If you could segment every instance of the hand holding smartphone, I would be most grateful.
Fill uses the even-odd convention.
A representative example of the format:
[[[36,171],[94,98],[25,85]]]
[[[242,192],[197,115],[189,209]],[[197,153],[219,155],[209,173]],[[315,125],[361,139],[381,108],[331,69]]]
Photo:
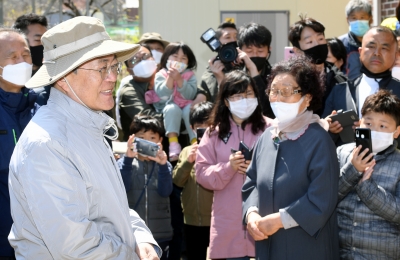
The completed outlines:
[[[239,151],[241,151],[244,156],[245,160],[250,160],[252,159],[252,155],[253,151],[252,149],[248,149],[250,148],[242,141],[240,141],[239,147]]]
[[[339,110],[337,114],[330,116],[332,122],[338,121],[343,128],[343,129],[339,134],[340,137],[343,143],[349,143],[354,142],[354,133],[353,128],[354,122],[359,121],[359,118],[357,114],[352,110],[342,112],[340,111]]]
[[[206,130],[206,128],[196,128],[197,138],[197,143],[199,144],[201,139],[203,136]]]
[[[160,148],[156,143],[143,139],[136,137],[134,139],[134,144],[136,145],[136,149],[138,153],[142,156],[146,157],[147,156],[156,157],[158,152]]]

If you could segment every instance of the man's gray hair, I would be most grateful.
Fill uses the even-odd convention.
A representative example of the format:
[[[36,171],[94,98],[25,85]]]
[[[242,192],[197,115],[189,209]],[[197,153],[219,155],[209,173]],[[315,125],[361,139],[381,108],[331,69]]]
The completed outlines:
[[[368,15],[372,16],[372,7],[368,0],[350,0],[346,6],[345,9],[346,17],[349,17],[351,13],[352,13],[355,11],[363,11],[367,13]]]
[[[29,44],[26,36],[20,29],[5,27],[1,27],[0,25],[0,34],[5,33],[15,33],[21,35],[25,40],[28,46],[29,46]]]

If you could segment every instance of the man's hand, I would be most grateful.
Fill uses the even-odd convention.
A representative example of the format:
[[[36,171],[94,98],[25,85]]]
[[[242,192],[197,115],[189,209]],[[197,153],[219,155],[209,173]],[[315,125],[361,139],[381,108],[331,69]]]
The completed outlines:
[[[265,235],[259,230],[257,224],[255,223],[261,219],[261,216],[256,212],[250,212],[247,217],[247,229],[249,233],[253,238],[256,242],[257,241],[263,240],[268,238],[269,237]]]
[[[259,75],[259,73],[256,66],[253,62],[249,57],[246,52],[243,51],[238,48],[237,47],[238,55],[237,62],[239,63],[243,63],[243,61],[245,65],[248,70],[251,77],[255,77],[255,76]]]
[[[280,228],[284,228],[280,217],[280,212],[276,213],[270,214],[266,216],[255,221],[258,228],[265,236],[270,236],[277,232]]]
[[[159,258],[152,244],[148,243],[139,243],[141,244],[137,244],[136,247],[135,251],[141,260],[159,260]]]
[[[194,163],[196,158],[197,148],[198,150],[198,145],[199,144],[195,143],[193,144],[192,144],[188,155],[187,160],[189,163]]]
[[[374,159],[369,162],[368,162],[373,156],[373,154],[371,153],[367,156],[364,159],[364,157],[367,153],[370,150],[367,148],[363,151],[360,153],[362,146],[360,145],[357,147],[355,147],[351,155],[350,154],[350,159],[352,164],[358,172],[364,172],[367,168],[372,166],[375,164],[375,160]]]
[[[217,58],[215,57],[208,61],[208,62],[210,70],[212,71],[217,80],[218,84],[219,85],[225,76],[223,70],[225,67],[225,65],[219,60],[214,60]]]
[[[127,150],[125,156],[129,158],[132,158],[137,157],[138,153],[136,147],[136,143],[133,143],[135,136],[133,133],[132,135],[130,135],[128,140],[127,143]]]
[[[338,121],[332,122],[331,116],[334,115],[338,114],[337,113],[334,109],[331,114],[325,118],[329,124],[329,131],[332,133],[336,134],[340,133],[343,129],[343,128],[339,122]]]

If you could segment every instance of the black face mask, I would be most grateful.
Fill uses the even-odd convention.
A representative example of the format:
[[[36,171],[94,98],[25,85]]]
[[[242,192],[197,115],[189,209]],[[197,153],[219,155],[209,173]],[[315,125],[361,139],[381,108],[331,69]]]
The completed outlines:
[[[320,44],[322,45],[318,45],[306,50],[303,50],[304,54],[313,60],[311,61],[315,64],[321,64],[325,62],[328,54],[328,48],[327,44]]]
[[[362,64],[360,71],[362,73],[366,75],[367,77],[376,79],[379,78],[379,79],[388,77],[392,77],[391,71],[389,69],[383,72],[379,73],[374,73],[370,71]]]
[[[250,58],[252,62],[256,65],[257,69],[257,71],[261,71],[266,65],[266,61],[267,61],[266,57],[252,57]]]
[[[44,49],[43,45],[38,45],[40,46],[33,46],[35,47],[30,46],[30,50],[32,59],[32,63],[35,65],[39,67],[42,66],[43,57],[43,53]]]

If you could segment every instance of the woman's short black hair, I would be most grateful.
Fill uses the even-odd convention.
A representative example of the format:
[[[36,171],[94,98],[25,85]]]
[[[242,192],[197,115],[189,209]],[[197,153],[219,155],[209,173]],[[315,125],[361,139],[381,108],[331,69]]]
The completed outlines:
[[[141,131],[142,130],[145,132],[149,131],[149,130],[159,134],[161,138],[162,137],[163,137],[165,133],[165,130],[163,124],[156,118],[152,116],[148,115],[141,114],[137,114],[132,121],[130,126],[129,133],[130,135],[135,134]]]
[[[189,119],[191,125],[194,126],[194,124],[202,124],[207,122],[208,120],[213,107],[213,103],[208,101],[204,101],[194,105],[191,109]]]
[[[188,58],[188,64],[187,69],[195,70],[197,66],[197,62],[195,56],[193,52],[188,45],[182,42],[173,42],[168,45],[165,49],[160,62],[160,67],[166,69],[166,66],[169,56],[174,54],[178,52],[180,48],[183,52]]]
[[[231,112],[224,102],[231,96],[240,93],[245,93],[249,85],[252,87],[258,102],[258,106],[250,117],[242,122],[241,128],[244,129],[247,124],[252,124],[252,133],[255,134],[265,129],[266,123],[262,113],[262,109],[256,84],[253,78],[245,72],[238,70],[234,70],[224,75],[226,77],[222,80],[216,102],[210,116],[208,123],[210,127],[210,133],[214,131],[217,126],[219,127],[218,137],[221,139],[225,138],[230,132],[230,124]]]
[[[249,46],[254,46],[259,48],[265,46],[270,47],[272,38],[272,35],[270,31],[264,26],[260,24],[255,23],[251,23],[247,25],[240,27],[238,33],[237,41],[240,48],[244,45]]]
[[[361,113],[363,117],[369,112],[382,113],[390,116],[396,121],[396,126],[400,126],[400,99],[389,91],[387,90],[379,90],[378,92],[367,97],[365,101],[361,110]]]
[[[301,39],[301,34],[304,28],[308,27],[315,31],[316,33],[320,33],[324,34],[325,30],[325,27],[319,22],[312,18],[309,18],[302,15],[300,15],[300,20],[290,27],[289,32],[288,39],[294,47],[301,49],[300,46],[299,42]]]
[[[329,47],[332,54],[337,60],[342,60],[343,62],[342,66],[338,69],[342,70],[346,67],[347,57],[347,52],[345,47],[342,41],[336,37],[332,38],[330,38],[326,39],[328,46]]]
[[[323,77],[309,58],[304,55],[298,55],[300,56],[295,56],[288,60],[280,62],[274,65],[269,76],[269,80],[268,91],[271,87],[271,85],[275,77],[280,74],[290,74],[295,80],[301,89],[301,95],[303,96],[309,93],[312,97],[309,107],[307,109],[311,111],[316,111],[322,107],[322,103],[325,89]]]

